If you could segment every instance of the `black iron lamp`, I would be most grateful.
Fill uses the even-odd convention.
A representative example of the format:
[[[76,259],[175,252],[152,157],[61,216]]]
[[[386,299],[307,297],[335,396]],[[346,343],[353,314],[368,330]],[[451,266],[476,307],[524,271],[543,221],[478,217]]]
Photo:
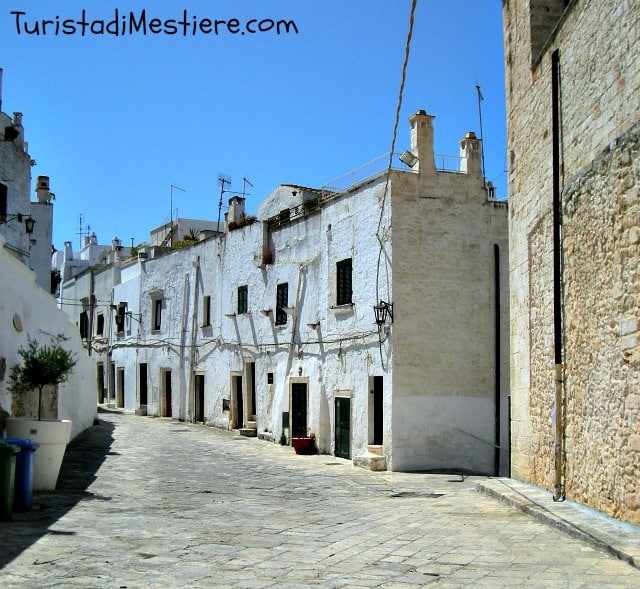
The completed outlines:
[[[25,228],[26,233],[29,235],[33,234],[34,228],[36,221],[29,215],[25,217],[23,214],[20,213],[16,214],[6,215],[0,219],[0,224],[5,224],[12,220],[16,220],[20,223],[24,222]]]
[[[393,303],[389,303],[384,301],[379,301],[379,303],[373,307],[375,316],[375,321],[378,326],[383,326],[386,322],[388,318],[392,324],[393,320]]]

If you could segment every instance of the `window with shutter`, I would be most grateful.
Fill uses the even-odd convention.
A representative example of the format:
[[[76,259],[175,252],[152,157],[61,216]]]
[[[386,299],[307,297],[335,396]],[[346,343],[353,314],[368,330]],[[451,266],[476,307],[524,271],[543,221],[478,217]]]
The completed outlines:
[[[336,306],[352,304],[352,259],[349,258],[336,263],[336,281],[337,287]]]
[[[248,286],[245,285],[238,287],[238,292],[237,313],[239,314],[243,314],[248,312]]]
[[[277,284],[276,309],[275,325],[283,325],[287,323],[287,315],[284,308],[288,307],[288,283]]]

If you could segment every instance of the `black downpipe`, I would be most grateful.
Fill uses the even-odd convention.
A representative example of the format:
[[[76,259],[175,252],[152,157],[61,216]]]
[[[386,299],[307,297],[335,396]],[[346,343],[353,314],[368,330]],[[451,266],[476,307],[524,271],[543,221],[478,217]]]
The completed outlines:
[[[561,264],[561,222],[560,183],[561,179],[560,160],[561,140],[560,117],[560,65],[559,50],[556,49],[552,54],[552,177],[553,207],[553,263],[554,315],[554,351],[555,373],[555,405],[556,419],[554,436],[555,440],[555,457],[554,490],[553,501],[565,501],[565,492],[563,480],[564,464],[564,395],[562,355],[563,344],[562,339],[562,287]]]
[[[553,176],[552,180],[553,202],[553,273],[554,295],[554,356],[556,365],[562,364],[562,335],[561,278],[560,207],[560,124],[559,101],[559,52],[557,48],[552,54],[552,145],[552,160]]]
[[[500,385],[501,377],[500,356],[501,358],[500,317],[500,286],[499,261],[500,252],[498,244],[494,244],[494,303],[495,307],[494,311],[495,333],[495,431],[494,462],[495,476],[500,476],[501,430],[500,426],[501,418],[501,389]]]

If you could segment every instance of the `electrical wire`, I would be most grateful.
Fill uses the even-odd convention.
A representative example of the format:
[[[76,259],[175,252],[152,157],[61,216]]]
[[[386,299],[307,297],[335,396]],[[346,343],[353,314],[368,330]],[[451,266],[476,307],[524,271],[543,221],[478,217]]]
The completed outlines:
[[[380,210],[380,214],[376,234],[379,244],[379,250],[377,262],[376,277],[376,291],[375,296],[376,304],[379,304],[379,284],[381,263],[384,250],[384,244],[382,239],[381,230],[387,196],[389,191],[389,187],[398,128],[408,65],[410,55],[411,43],[415,19],[415,13],[417,5],[417,0],[412,0],[409,21],[409,27],[405,47],[405,52],[402,70],[401,79],[395,116],[388,167],[386,175],[385,185]],[[384,370],[384,363],[382,351],[383,338],[379,327],[379,347],[381,364]],[[386,297],[389,299],[389,292]]]

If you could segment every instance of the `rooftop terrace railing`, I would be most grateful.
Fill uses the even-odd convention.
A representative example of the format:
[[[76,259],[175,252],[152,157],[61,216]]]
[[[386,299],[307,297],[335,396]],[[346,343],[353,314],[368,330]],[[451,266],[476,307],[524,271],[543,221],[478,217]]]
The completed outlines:
[[[305,217],[317,211],[326,202],[350,190],[356,186],[362,184],[387,172],[389,165],[389,159],[390,151],[365,164],[321,186],[321,195],[314,199],[306,201],[289,209],[285,209],[268,219],[269,229],[274,229],[297,219]],[[435,154],[435,166],[437,171],[464,173],[461,169],[462,158],[458,156]],[[395,164],[401,154],[393,152],[391,169],[400,171],[411,172],[404,164],[399,165]]]

